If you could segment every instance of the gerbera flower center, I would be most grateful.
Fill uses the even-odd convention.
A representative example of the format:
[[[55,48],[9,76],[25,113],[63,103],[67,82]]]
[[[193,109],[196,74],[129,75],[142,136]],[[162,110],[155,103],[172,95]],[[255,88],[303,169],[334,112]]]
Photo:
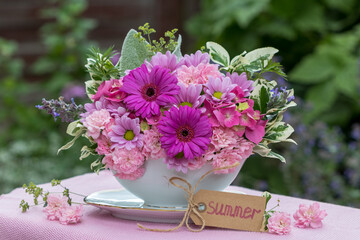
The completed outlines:
[[[221,92],[216,91],[216,92],[213,93],[213,96],[218,99],[221,99],[223,93]]]
[[[150,84],[143,86],[142,91],[141,90],[143,98],[148,101],[152,101],[156,100],[157,94],[157,88],[155,84]]]
[[[129,141],[133,140],[135,136],[134,132],[131,130],[127,130],[124,135],[124,138]]]
[[[192,107],[192,103],[188,102],[183,102],[178,106],[187,106]]]
[[[190,141],[193,137],[194,136],[194,132],[193,129],[185,125],[186,126],[181,126],[181,127],[177,129],[177,138],[181,141],[186,142]]]

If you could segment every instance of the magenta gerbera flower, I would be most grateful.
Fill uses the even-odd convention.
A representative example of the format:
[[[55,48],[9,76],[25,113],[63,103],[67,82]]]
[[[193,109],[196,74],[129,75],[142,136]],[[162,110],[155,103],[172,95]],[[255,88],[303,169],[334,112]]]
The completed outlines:
[[[177,78],[171,74],[170,74],[168,69],[156,66],[149,72],[149,71],[144,63],[140,68],[136,68],[124,77],[122,91],[129,95],[124,100],[128,109],[134,111],[136,115],[144,118],[148,118],[160,115],[160,107],[168,106],[176,102],[175,95],[179,93],[179,87],[177,84]]]
[[[158,128],[159,132],[162,134],[160,141],[162,146],[170,157],[175,157],[180,158],[184,157],[189,160],[193,159],[195,157],[200,156],[208,149],[208,145],[210,142],[210,138],[212,135],[212,131],[210,123],[208,119],[205,115],[201,116],[201,111],[198,109],[191,108],[187,106],[180,106],[179,108],[173,107],[168,111],[165,112],[165,116],[159,121]]]
[[[124,115],[121,117],[116,118],[114,125],[112,126],[112,130],[109,134],[110,139],[113,143],[112,148],[118,147],[121,148],[125,148],[128,150],[130,150],[136,147],[140,148],[144,145],[142,140],[143,136],[140,132],[140,127],[139,120],[138,118],[132,119],[127,116],[128,115]]]

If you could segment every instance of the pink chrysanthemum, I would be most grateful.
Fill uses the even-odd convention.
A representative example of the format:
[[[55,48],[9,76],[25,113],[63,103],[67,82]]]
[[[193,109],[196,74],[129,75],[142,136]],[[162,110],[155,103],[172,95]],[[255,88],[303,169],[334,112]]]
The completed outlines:
[[[61,216],[59,217],[59,221],[60,223],[65,225],[68,224],[73,224],[77,223],[81,221],[82,211],[82,205],[74,205],[72,206],[68,206],[62,209],[61,210]]]
[[[186,159],[192,159],[197,156],[201,156],[208,148],[212,134],[211,126],[206,116],[201,116],[201,110],[191,108],[187,106],[180,106],[179,108],[173,107],[168,111],[165,112],[165,116],[161,119],[158,125],[159,132],[163,135],[160,139],[162,146],[170,157],[175,157],[176,155],[179,159],[183,155]]]
[[[140,132],[140,127],[139,120],[138,118],[132,119],[125,115],[121,116],[123,117],[117,118],[116,117],[115,122],[112,127],[112,131],[108,134],[110,138],[110,139],[113,143],[112,148],[118,147],[121,148],[125,148],[128,150],[130,150],[136,147],[140,148],[144,145],[142,140],[143,136]]]
[[[235,94],[231,92],[235,87],[236,85],[231,83],[231,80],[227,77],[221,78],[217,78],[209,77],[208,83],[205,85],[206,89],[205,94],[206,97],[209,101],[210,102],[214,104],[226,103],[230,103],[233,98],[234,100]]]
[[[222,73],[218,70],[218,66],[214,64],[209,64],[200,63],[200,64],[195,67],[193,66],[186,67],[188,66],[184,65],[177,69],[177,75],[179,82],[181,82],[187,86],[190,84],[204,84],[208,82],[208,78],[210,77],[217,78],[222,76]]]
[[[145,158],[145,156],[136,148],[135,148],[130,151],[124,148],[118,149],[120,148],[116,148],[112,153],[107,155],[103,158],[102,163],[105,164],[105,167],[116,172],[116,174],[120,175],[122,174],[129,175],[133,174],[143,165]]]
[[[171,54],[170,51],[167,51],[166,54],[163,54],[159,52],[154,55],[151,59],[150,63],[146,61],[145,62],[149,69],[151,69],[156,66],[159,66],[167,69],[171,72],[175,72],[177,68],[181,66],[182,64],[182,62],[178,62],[177,60],[177,56],[175,54]]]
[[[176,102],[176,98],[174,96],[179,93],[180,88],[178,87],[176,77],[169,73],[168,69],[156,66],[149,72],[149,71],[144,63],[140,68],[136,68],[124,77],[122,91],[129,95],[124,100],[128,109],[134,111],[136,115],[145,118],[155,116],[159,116],[161,113],[159,107],[168,106]]]
[[[235,72],[231,74],[229,73],[228,72],[226,76],[230,78],[232,83],[235,84],[240,87],[243,92],[245,97],[248,97],[254,88],[253,84],[254,82],[250,80],[247,80],[247,76],[245,72],[244,72],[239,75],[237,75],[239,74]]]
[[[197,108],[203,103],[204,99],[205,98],[201,95],[202,87],[201,85],[195,85],[191,84],[186,87],[183,83],[179,83],[180,88],[180,92],[176,97],[177,101],[177,105],[181,106],[185,106],[186,105],[193,108]]]
[[[144,141],[144,146],[142,151],[145,156],[149,159],[156,159],[165,158],[166,154],[164,150],[162,149],[160,141],[160,134],[155,126],[153,126],[152,129],[146,130],[144,132],[143,143]]]
[[[47,206],[45,207],[43,211],[44,211],[47,217],[47,219],[52,221],[54,220],[58,220],[61,216],[61,211],[62,209],[67,207],[68,205],[67,200],[68,202],[68,198],[64,196],[60,195],[53,194],[49,194],[47,198]]]
[[[269,231],[269,233],[272,233],[282,235],[289,234],[291,231],[291,222],[290,215],[287,213],[281,212],[277,212],[269,218],[268,221],[267,227]]]
[[[299,204],[299,209],[295,212],[293,216],[295,220],[295,226],[301,228],[309,228],[307,227],[316,228],[321,228],[322,226],[322,221],[327,215],[327,214],[325,210],[320,210],[320,208],[319,204],[315,202],[312,205],[308,206],[304,204]]]
[[[186,65],[188,67],[192,66],[196,67],[197,66],[201,63],[204,64],[208,64],[210,60],[210,57],[208,53],[203,53],[199,50],[194,54],[188,55],[184,55],[183,59],[184,65]]]

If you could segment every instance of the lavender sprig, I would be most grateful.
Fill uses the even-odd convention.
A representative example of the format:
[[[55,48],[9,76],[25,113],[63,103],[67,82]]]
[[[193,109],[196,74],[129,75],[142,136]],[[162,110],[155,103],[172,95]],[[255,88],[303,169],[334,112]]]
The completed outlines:
[[[71,103],[67,103],[65,102],[63,97],[59,97],[59,100],[55,99],[47,100],[44,97],[42,100],[42,105],[36,105],[36,108],[43,110],[46,110],[48,114],[51,114],[54,118],[55,122],[59,117],[63,122],[72,122],[79,118],[80,114],[85,112],[85,108],[81,105],[77,105],[74,101],[74,99],[71,99]]]
[[[267,105],[267,109],[278,108],[284,107],[287,104],[295,99],[295,97],[293,96],[289,96],[289,92],[287,91],[286,87],[281,87],[279,91],[279,88],[275,88],[269,91],[272,93],[272,94],[270,99]]]

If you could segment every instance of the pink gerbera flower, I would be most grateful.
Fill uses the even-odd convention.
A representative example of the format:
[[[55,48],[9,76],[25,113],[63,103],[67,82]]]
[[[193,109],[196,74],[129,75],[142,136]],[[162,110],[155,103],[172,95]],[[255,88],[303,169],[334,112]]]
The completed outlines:
[[[140,148],[144,145],[142,140],[143,136],[140,132],[140,127],[139,120],[138,118],[132,119],[125,115],[122,115],[124,116],[115,119],[115,123],[112,127],[112,131],[108,134],[110,138],[110,139],[113,143],[112,148],[118,147],[121,148],[125,148],[128,150],[130,150],[136,147]]]
[[[229,103],[235,96],[235,94],[231,92],[236,86],[235,84],[232,84],[230,78],[227,77],[223,78],[217,78],[209,77],[208,83],[205,85],[206,89],[205,93],[206,97],[211,103],[216,104],[225,103]]]
[[[152,57],[150,63],[146,62],[145,62],[149,68],[150,69],[151,69],[155,66],[160,66],[169,70],[171,71],[169,72],[175,72],[177,68],[181,66],[183,62],[179,62],[178,64],[177,57],[175,54],[171,54],[170,51],[167,51],[166,54],[163,54],[159,52]]]
[[[210,57],[208,53],[203,53],[199,50],[194,54],[188,55],[186,54],[183,59],[184,65],[186,65],[188,67],[192,66],[196,67],[197,66],[201,63],[206,64],[208,64],[210,60]]]
[[[243,92],[245,97],[248,97],[253,89],[254,89],[253,83],[255,82],[248,80],[247,81],[247,76],[245,72],[244,72],[239,75],[235,72],[231,74],[229,73],[228,72],[226,76],[230,78],[232,83],[235,84],[240,87]]]
[[[202,87],[201,85],[195,85],[191,84],[187,87],[182,83],[177,83],[180,87],[180,93],[176,96],[177,102],[177,104],[181,106],[185,106],[186,105],[190,107],[195,108],[199,107],[203,102],[205,98],[201,95]]]
[[[154,116],[158,116],[161,114],[160,107],[171,105],[176,102],[176,98],[174,96],[179,93],[180,88],[177,84],[177,78],[171,74],[170,74],[168,69],[156,66],[149,72],[149,71],[144,63],[140,68],[136,68],[124,77],[122,91],[129,95],[124,100],[128,109],[134,111],[136,115],[145,118]]]
[[[201,156],[208,148],[212,134],[211,126],[207,117],[201,115],[201,111],[187,106],[180,106],[179,108],[173,107],[168,111],[165,112],[165,116],[161,119],[158,125],[158,129],[162,136],[160,139],[162,147],[165,149],[170,157],[176,157],[181,158],[182,154],[186,159],[192,159],[197,156]]]

